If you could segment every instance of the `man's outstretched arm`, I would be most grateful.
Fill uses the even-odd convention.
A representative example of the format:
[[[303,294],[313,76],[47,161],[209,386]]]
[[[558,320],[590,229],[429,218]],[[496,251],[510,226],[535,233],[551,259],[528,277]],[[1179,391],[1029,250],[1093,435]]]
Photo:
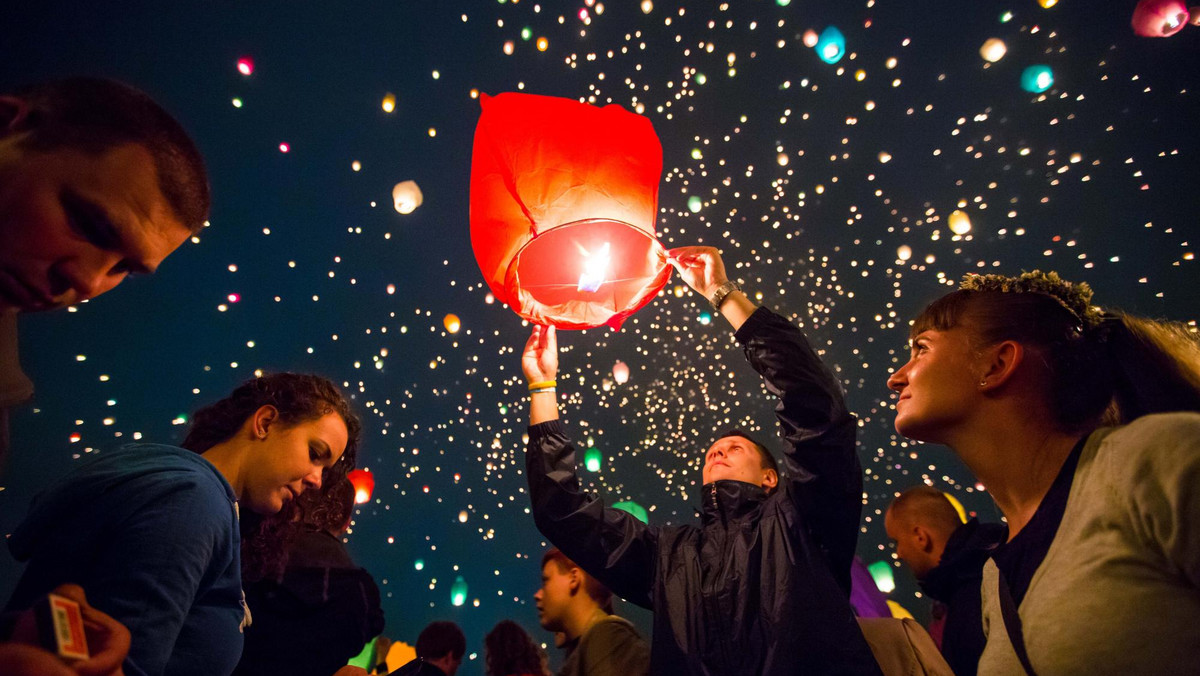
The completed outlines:
[[[575,450],[558,419],[556,380],[558,364],[556,335],[553,327],[535,326],[523,352],[522,365],[531,390],[529,440],[526,457],[526,470],[535,522],[540,532],[569,558],[619,596],[644,607],[651,608],[651,586],[653,582],[656,550],[656,531],[626,512],[605,507],[601,500],[582,491],[576,473]]]

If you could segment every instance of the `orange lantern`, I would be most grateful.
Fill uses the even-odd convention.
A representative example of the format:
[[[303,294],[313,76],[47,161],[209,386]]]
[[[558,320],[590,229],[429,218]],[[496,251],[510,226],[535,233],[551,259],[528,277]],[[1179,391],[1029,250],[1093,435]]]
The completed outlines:
[[[663,248],[655,237],[658,186],[662,168],[662,149],[649,121],[614,104],[601,108],[566,99],[506,92],[494,97],[480,95],[482,113],[475,134],[472,162],[470,212],[472,247],[482,272],[495,297],[529,321],[569,329],[607,325],[617,330],[626,318],[653,299],[672,273]]]
[[[375,482],[373,476],[369,471],[362,469],[356,469],[349,472],[347,476],[355,490],[355,504],[362,504],[366,503],[370,500],[373,490]]]

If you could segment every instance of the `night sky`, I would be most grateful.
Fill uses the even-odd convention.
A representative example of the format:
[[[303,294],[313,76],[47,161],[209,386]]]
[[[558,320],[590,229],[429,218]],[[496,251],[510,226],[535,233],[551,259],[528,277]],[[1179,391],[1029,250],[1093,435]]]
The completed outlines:
[[[345,385],[367,428],[359,462],[377,476],[374,497],[359,509],[347,546],[381,585],[390,637],[412,643],[428,621],[453,618],[467,632],[469,660],[459,673],[482,674],[482,637],[499,619],[514,618],[544,642],[533,603],[544,542],[532,524],[522,469],[528,410],[519,352],[530,329],[490,295],[471,251],[468,216],[470,156],[480,94],[520,91],[621,105],[649,117],[665,150],[658,233],[663,245],[714,244],[750,295],[801,324],[841,379],[860,426],[865,505],[858,551],[865,563],[893,559],[881,515],[896,491],[927,480],[985,519],[1000,518],[986,491],[945,448],[910,443],[894,433],[887,374],[907,359],[907,320],[966,273],[1051,269],[1095,287],[1097,303],[1192,324],[1200,314],[1194,255],[1200,214],[1198,27],[1163,40],[1136,37],[1129,26],[1133,1],[1087,2],[882,0],[471,2],[351,2],[9,2],[0,11],[0,89],[76,73],[119,78],[150,93],[185,124],[207,159],[215,198],[210,227],[174,254],[158,272],[75,309],[21,318],[22,364],[38,388],[34,402],[13,411],[13,452],[0,489],[0,532],[11,532],[35,494],[83,457],[138,439],[178,444],[190,413],[261,370],[314,371]],[[604,455],[599,471],[579,470],[587,489],[646,506],[653,524],[692,522],[702,454],[717,431],[736,425],[762,431],[779,453],[771,401],[734,343],[728,325],[677,279],[619,330],[561,333],[560,402],[572,437]],[[804,32],[832,25],[845,34],[845,58],[829,65],[804,43]],[[392,208],[391,186],[407,179],[419,183],[426,201],[410,215]],[[905,569],[891,598],[923,618],[928,604]],[[1021,89],[1022,71],[1038,63],[1051,67],[1054,84],[1040,95]],[[0,557],[0,598],[7,598],[20,568],[6,554]],[[978,51],[989,37],[1004,40],[1008,53],[989,64]],[[451,605],[451,586],[459,575],[469,584],[464,606]],[[620,359],[632,369],[628,383],[615,383],[611,367]],[[620,608],[648,631],[648,615],[625,604]],[[462,321],[455,334],[443,322],[450,312]]]

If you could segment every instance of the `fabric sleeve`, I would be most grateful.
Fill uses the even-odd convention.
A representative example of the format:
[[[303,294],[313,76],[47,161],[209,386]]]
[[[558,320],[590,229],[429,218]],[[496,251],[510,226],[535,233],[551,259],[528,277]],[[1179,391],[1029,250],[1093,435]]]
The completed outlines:
[[[535,523],[540,532],[569,558],[620,597],[643,607],[651,608],[651,589],[656,558],[657,531],[624,511],[605,507],[600,499],[582,492],[576,472],[575,451],[557,419],[530,426],[526,462],[526,468]]]
[[[847,409],[841,389],[834,375],[822,362],[801,331],[787,320],[764,307],[759,307],[735,334],[752,366],[762,377],[767,390],[777,397],[776,416],[780,424],[780,433],[785,443],[781,486],[795,503],[802,516],[800,522],[806,526],[828,558],[834,577],[848,596],[850,592],[850,570],[856,546],[862,503],[862,474],[856,451],[856,419]]]
[[[154,675],[163,673],[172,654],[177,639],[220,543],[230,540],[234,509],[223,495],[215,495],[211,488],[190,481],[183,483],[154,503],[134,513],[111,531],[112,539],[100,553],[83,584],[90,603],[124,624],[132,634],[131,648],[124,666],[126,674]]]
[[[646,676],[649,672],[650,653],[648,645],[628,623],[618,620],[610,620],[598,623],[588,632],[580,647],[580,672],[589,676]]]
[[[1128,484],[1118,489],[1131,490],[1129,505],[1134,512],[1132,520],[1140,538],[1148,546],[1161,552],[1172,572],[1187,580],[1193,589],[1200,589],[1200,539],[1197,535],[1197,526],[1200,522],[1200,414],[1165,414],[1145,417],[1114,433],[1104,443],[1115,442],[1117,446],[1105,455],[1115,462],[1133,461],[1134,465],[1112,472],[1115,477],[1127,477]]]

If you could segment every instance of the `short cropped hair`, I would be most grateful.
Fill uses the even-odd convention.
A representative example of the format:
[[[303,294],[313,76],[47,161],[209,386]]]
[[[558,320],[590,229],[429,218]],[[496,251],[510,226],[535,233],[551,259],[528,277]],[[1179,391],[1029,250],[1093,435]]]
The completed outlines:
[[[448,621],[435,621],[426,626],[418,636],[415,648],[416,655],[420,658],[428,660],[438,660],[449,654],[457,661],[461,661],[466,649],[465,635],[456,623]]]
[[[963,523],[961,516],[943,492],[927,485],[919,485],[907,489],[894,499],[889,508],[892,518],[918,522],[928,528],[936,529],[947,534],[951,533]]]
[[[760,467],[763,469],[770,469],[779,474],[778,464],[773,456],[767,448],[744,430],[737,428],[730,428],[720,435],[717,440],[735,436],[746,439],[753,444],[760,454]]]
[[[196,146],[180,124],[148,95],[125,84],[100,78],[76,77],[26,86],[13,94],[30,105],[30,112],[15,131],[30,133],[23,147],[44,151],[68,148],[95,155],[125,144],[137,144],[149,151],[153,158],[160,189],[178,220],[194,234],[202,229],[208,217],[211,204],[210,188],[204,161]]]
[[[613,611],[613,594],[607,587],[590,575],[571,560],[557,548],[551,548],[545,552],[542,558],[542,569],[551,561],[555,562],[560,573],[565,573],[572,568],[580,569],[584,579],[584,590],[596,604],[611,615]]]

